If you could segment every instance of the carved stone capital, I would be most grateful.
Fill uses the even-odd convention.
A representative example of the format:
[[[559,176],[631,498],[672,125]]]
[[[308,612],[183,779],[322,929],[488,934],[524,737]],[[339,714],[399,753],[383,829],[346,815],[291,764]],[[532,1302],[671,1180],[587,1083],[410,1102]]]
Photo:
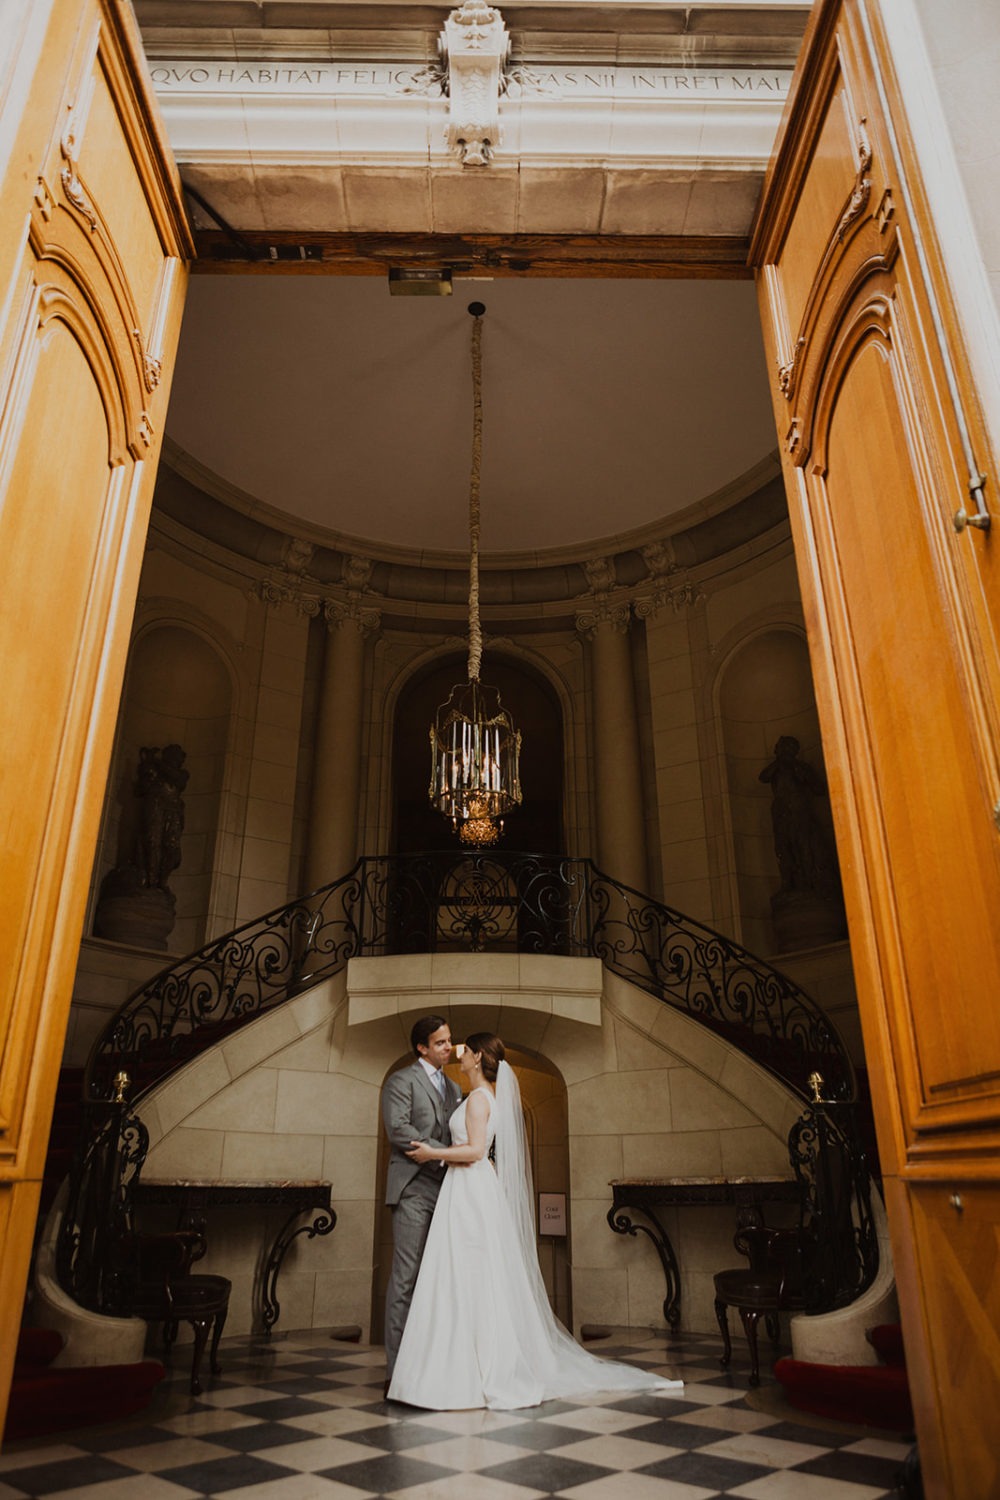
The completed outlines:
[[[291,606],[297,613],[313,619],[319,615],[322,603],[318,595],[305,592],[300,587],[300,579],[288,572],[261,580],[250,591],[250,595],[270,607]]]
[[[593,639],[600,629],[610,629],[619,634],[627,633],[632,609],[627,601],[613,604],[605,599],[595,600],[594,608],[580,611],[575,616],[575,626],[578,632],[588,638]]]
[[[509,51],[509,37],[499,10],[481,0],[467,0],[446,19],[440,42],[442,55],[448,66],[449,117],[446,133],[448,144],[465,167],[487,166],[494,151],[501,141],[499,102],[503,86],[504,67]]]
[[[636,618],[649,619],[654,617],[664,608],[668,606],[677,614],[684,608],[693,606],[705,598],[704,593],[700,586],[687,578],[673,583],[662,582],[649,594],[637,599],[634,603]]]
[[[347,624],[352,624],[359,634],[364,637],[378,630],[381,624],[381,613],[378,609],[362,605],[358,599],[343,600],[328,598],[323,605],[323,614],[329,631],[337,630]]]

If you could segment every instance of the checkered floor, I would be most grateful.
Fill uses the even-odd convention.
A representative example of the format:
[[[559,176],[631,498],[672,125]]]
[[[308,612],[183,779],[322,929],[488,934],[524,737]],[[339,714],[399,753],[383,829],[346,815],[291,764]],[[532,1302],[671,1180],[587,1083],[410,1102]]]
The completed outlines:
[[[552,1402],[525,1412],[429,1412],[382,1400],[383,1350],[331,1341],[330,1335],[317,1331],[261,1339],[230,1339],[222,1344],[223,1371],[197,1399],[189,1397],[183,1348],[176,1353],[173,1375],[160,1385],[149,1408],[128,1421],[9,1445],[0,1457],[0,1499],[181,1500],[195,1496],[226,1496],[228,1500],[361,1500],[375,1495],[410,1500],[529,1500],[548,1495],[570,1500],[704,1500],[723,1495],[758,1500],[873,1500],[890,1495],[909,1445],[776,1419],[746,1405],[746,1361],[735,1360],[732,1374],[720,1374],[716,1337],[617,1334],[590,1346],[596,1352],[629,1359],[686,1382],[680,1395],[601,1396],[586,1403]]]

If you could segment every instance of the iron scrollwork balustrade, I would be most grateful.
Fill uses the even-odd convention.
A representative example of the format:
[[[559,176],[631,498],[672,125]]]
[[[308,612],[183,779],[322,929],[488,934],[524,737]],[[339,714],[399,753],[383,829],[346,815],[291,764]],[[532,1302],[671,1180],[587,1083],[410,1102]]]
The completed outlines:
[[[849,1305],[871,1285],[879,1268],[879,1246],[871,1199],[872,1185],[869,1166],[850,1102],[827,1100],[813,1104],[792,1127],[788,1138],[790,1163],[802,1190],[802,1220],[810,1225],[814,1249],[807,1292],[809,1311],[824,1311]]]
[[[128,1314],[134,1290],[134,1266],[124,1252],[132,1218],[132,1191],[148,1152],[149,1139],[146,1127],[126,1103],[96,1102],[87,1106],[87,1117],[76,1150],[67,1185],[67,1194],[56,1244],[56,1272],[60,1285],[83,1307],[102,1313]]]
[[[115,1074],[124,1069],[133,1081],[133,1102],[202,1047],[345,967],[350,957],[445,951],[506,951],[598,957],[608,969],[701,1022],[753,1058],[803,1098],[808,1098],[808,1074],[821,1071],[829,1098],[848,1099],[854,1094],[853,1069],[840,1035],[818,1006],[791,980],[726,937],[607,876],[586,859],[553,858],[509,852],[362,856],[347,876],[233,931],[157,975],[131,996],[96,1042],[87,1067],[87,1097],[105,1097]]]

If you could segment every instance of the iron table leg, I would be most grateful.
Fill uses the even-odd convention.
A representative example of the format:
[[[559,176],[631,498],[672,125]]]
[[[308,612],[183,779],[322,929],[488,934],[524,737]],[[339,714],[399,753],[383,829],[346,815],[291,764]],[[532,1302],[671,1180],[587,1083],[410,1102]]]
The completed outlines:
[[[651,1207],[626,1210],[616,1205],[609,1212],[606,1219],[614,1233],[635,1236],[640,1231],[650,1239],[656,1248],[663,1269],[666,1286],[666,1294],[663,1304],[663,1314],[672,1332],[676,1332],[680,1321],[680,1306],[681,1284],[679,1269],[670,1239],[665,1228]],[[652,1227],[640,1222],[634,1223],[628,1214],[640,1212],[651,1221]]]
[[[318,1214],[311,1224],[301,1224],[296,1230],[292,1227],[301,1214],[301,1209],[297,1209],[288,1217],[274,1241],[264,1268],[261,1287],[261,1313],[264,1333],[269,1336],[280,1314],[280,1306],[276,1293],[278,1276],[285,1256],[290,1245],[298,1235],[305,1234],[309,1239],[328,1235],[334,1229],[337,1219],[335,1211],[331,1208]]]

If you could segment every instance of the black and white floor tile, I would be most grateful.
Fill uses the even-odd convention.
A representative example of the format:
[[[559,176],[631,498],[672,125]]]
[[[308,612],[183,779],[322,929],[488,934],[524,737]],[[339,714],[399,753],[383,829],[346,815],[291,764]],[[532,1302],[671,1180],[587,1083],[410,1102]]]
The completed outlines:
[[[7,1445],[0,1456],[0,1500],[182,1500],[220,1495],[229,1500],[524,1500],[714,1500],[721,1496],[758,1500],[882,1500],[891,1495],[909,1444],[782,1420],[747,1405],[745,1359],[724,1375],[718,1368],[719,1340],[698,1335],[616,1334],[589,1347],[603,1355],[629,1359],[686,1383],[677,1395],[604,1396],[577,1403],[562,1401],[519,1412],[430,1412],[382,1400],[384,1364],[382,1349],[332,1341],[326,1333],[314,1331],[262,1339],[230,1339],[222,1345],[223,1370],[196,1399],[189,1396],[184,1349],[176,1350],[174,1368],[146,1410],[128,1421]]]

